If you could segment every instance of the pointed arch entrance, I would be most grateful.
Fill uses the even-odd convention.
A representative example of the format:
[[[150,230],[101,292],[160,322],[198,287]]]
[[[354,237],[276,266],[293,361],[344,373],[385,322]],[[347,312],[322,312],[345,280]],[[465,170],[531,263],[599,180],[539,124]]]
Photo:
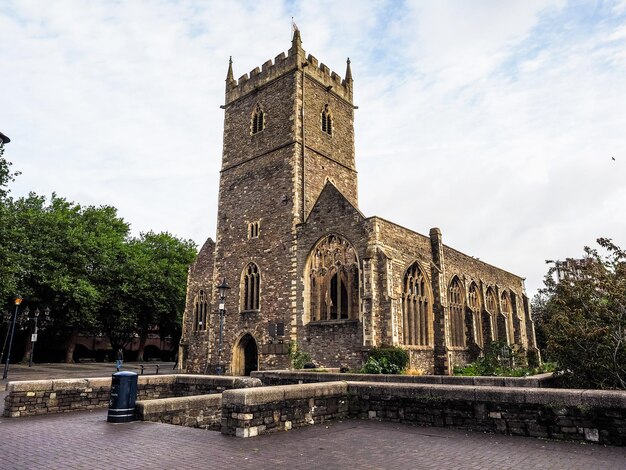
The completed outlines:
[[[241,337],[234,351],[233,358],[232,371],[233,375],[249,376],[252,371],[258,370],[258,351],[257,342],[251,334],[247,333]]]

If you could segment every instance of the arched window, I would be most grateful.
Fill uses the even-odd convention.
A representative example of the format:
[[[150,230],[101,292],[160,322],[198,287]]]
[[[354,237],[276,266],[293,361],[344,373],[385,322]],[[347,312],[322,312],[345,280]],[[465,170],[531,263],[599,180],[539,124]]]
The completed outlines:
[[[240,305],[241,311],[248,311],[259,310],[260,306],[260,276],[258,268],[255,263],[249,263],[244,270],[242,274],[241,287],[240,291],[241,293],[241,300]]]
[[[475,343],[481,346],[483,345],[483,330],[484,326],[482,320],[482,314],[481,310],[479,293],[478,288],[475,282],[472,282],[469,288],[468,295],[468,306],[472,313],[472,317],[474,326],[475,336]]]
[[[451,346],[461,347],[465,346],[465,332],[464,311],[464,307],[462,291],[462,287],[458,277],[454,277],[449,287],[448,295],[450,318],[450,334]]]
[[[504,291],[501,296],[501,300],[502,312],[506,317],[506,321],[507,339],[509,344],[514,344],[514,329],[512,307],[509,293],[506,291]]]
[[[326,104],[321,114],[321,126],[322,132],[329,134],[327,135],[332,135],[332,116],[329,109],[329,106]]]
[[[252,116],[251,129],[251,133],[252,135],[256,134],[264,129],[265,125],[264,114],[259,104],[258,103]]]
[[[350,242],[336,235],[329,235],[318,242],[309,256],[308,267],[309,276],[311,321],[318,321],[359,319],[359,264],[356,252]]]
[[[486,295],[486,307],[487,311],[493,315],[493,314],[497,313],[497,304],[496,297],[492,289],[488,287]]]
[[[208,303],[204,291],[200,289],[200,292],[196,296],[194,300],[194,306],[193,329],[195,331],[205,331],[207,328],[207,323]]]
[[[431,330],[431,303],[426,279],[418,263],[416,261],[407,271],[404,277],[402,299],[403,297],[403,330],[404,344],[409,345],[414,345],[425,346],[430,344]]]

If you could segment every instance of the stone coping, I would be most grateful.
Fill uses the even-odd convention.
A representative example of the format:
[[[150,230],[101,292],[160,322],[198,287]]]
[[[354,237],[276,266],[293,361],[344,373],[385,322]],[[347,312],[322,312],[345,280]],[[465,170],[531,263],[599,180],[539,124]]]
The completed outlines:
[[[367,374],[320,372],[309,372],[301,370],[294,371],[290,370],[270,370],[268,371],[255,371],[250,375],[263,381],[263,377],[274,378],[283,378],[290,380],[323,382],[334,381],[358,381],[373,382],[427,384],[467,385],[484,386],[549,388],[553,373],[547,373],[526,377],[498,377],[476,376],[453,376],[431,375],[415,376],[387,374]]]
[[[186,397],[179,397],[145,400],[136,401],[136,409],[140,415],[149,415],[175,411],[178,411],[208,407],[221,407],[222,398],[220,393],[216,394],[199,395]]]
[[[223,392],[222,397],[222,403],[224,406],[233,405],[243,405],[247,406],[264,404],[272,402],[286,401],[296,399],[303,399],[333,396],[347,395],[348,391],[348,386],[347,382],[326,382],[322,383],[304,384],[260,387],[256,388],[228,390]]]
[[[626,409],[626,391],[606,390],[558,389],[545,389],[514,387],[509,388],[486,386],[456,386],[432,384],[412,384],[364,382],[351,381],[347,382],[349,392],[361,395],[375,395],[399,398],[458,400],[493,402],[540,404],[548,406],[571,406]]]
[[[138,375],[138,385],[184,384],[189,385],[210,383],[217,386],[249,388],[247,387],[258,387],[262,385],[261,381],[257,378],[210,375],[176,374],[169,374],[165,375]],[[14,381],[6,383],[6,390],[10,392],[51,391],[93,388],[111,388],[112,377],[96,378],[54,379],[25,381]]]
[[[548,406],[571,406],[626,409],[626,391],[606,390],[560,389],[544,389],[517,387],[457,385],[441,384],[415,384],[345,381],[258,387],[256,388],[228,390],[222,393],[222,405],[241,405],[248,406],[288,400],[352,394],[393,398],[452,400],[461,400],[481,402],[489,402],[541,404]]]

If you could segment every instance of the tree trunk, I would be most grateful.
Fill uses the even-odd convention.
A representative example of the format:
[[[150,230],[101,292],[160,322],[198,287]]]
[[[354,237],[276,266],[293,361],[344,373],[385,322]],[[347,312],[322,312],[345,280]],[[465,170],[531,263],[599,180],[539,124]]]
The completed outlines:
[[[24,355],[22,359],[21,363],[25,364],[29,363],[30,357],[32,353],[32,348],[33,344],[31,340],[31,331],[29,328],[26,332]]]
[[[78,328],[74,327],[71,334],[66,343],[66,352],[65,363],[74,363],[73,356],[77,339],[79,332]]]
[[[139,345],[137,361],[144,361],[144,351],[147,340],[148,335],[147,331],[143,331],[140,335],[140,341]]]

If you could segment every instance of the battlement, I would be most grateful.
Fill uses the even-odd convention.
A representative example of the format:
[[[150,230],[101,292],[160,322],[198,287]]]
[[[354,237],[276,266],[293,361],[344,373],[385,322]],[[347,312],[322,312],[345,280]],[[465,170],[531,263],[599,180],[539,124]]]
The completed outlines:
[[[226,82],[225,104],[228,104],[280,77],[296,70],[303,71],[306,76],[313,79],[328,90],[351,102],[353,93],[352,86],[352,79],[349,58],[347,62],[346,75],[344,79],[310,54],[307,56],[301,46],[300,32],[296,29],[292,42],[292,46],[286,55],[283,51],[273,60],[267,60],[260,68],[256,67],[249,72],[244,74],[236,81],[233,76],[232,59],[230,62]]]

